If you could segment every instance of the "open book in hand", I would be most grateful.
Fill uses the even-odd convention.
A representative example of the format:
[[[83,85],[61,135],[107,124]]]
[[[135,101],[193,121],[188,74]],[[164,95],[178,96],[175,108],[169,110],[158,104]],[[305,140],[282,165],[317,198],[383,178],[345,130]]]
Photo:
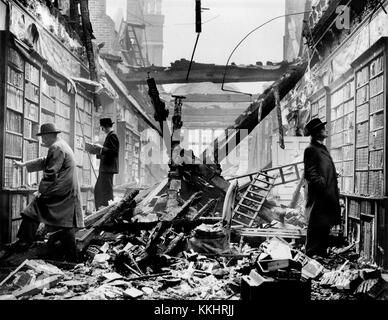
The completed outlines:
[[[86,142],[85,143],[85,149],[88,153],[95,154],[99,154],[101,149],[102,148],[98,145],[93,144]]]

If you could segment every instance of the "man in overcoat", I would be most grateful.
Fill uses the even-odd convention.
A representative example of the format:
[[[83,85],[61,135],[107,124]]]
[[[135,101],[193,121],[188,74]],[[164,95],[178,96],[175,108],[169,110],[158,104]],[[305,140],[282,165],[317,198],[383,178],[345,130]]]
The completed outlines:
[[[100,159],[99,174],[96,183],[94,191],[95,207],[97,211],[102,206],[108,206],[109,200],[114,200],[113,189],[113,175],[119,173],[119,162],[118,158],[119,152],[119,140],[117,134],[114,132],[113,127],[114,122],[109,118],[102,118],[100,121],[100,125],[106,136],[103,146],[95,143],[96,151],[91,153],[96,153],[97,158]]]
[[[336,169],[329,152],[323,142],[328,135],[325,127],[326,123],[321,121],[320,119],[314,118],[306,125],[305,130],[306,135],[311,135],[311,142],[304,152],[304,173],[307,184],[306,216],[309,217],[306,242],[306,254],[311,257],[315,255],[323,257],[327,255],[327,251],[329,244],[329,235],[332,227],[341,223],[341,213],[339,199],[339,193]]]
[[[43,171],[43,177],[33,200],[21,214],[23,218],[21,225],[18,232],[19,244],[23,245],[33,243],[40,222],[46,225],[47,231],[53,234],[50,240],[52,245],[58,239],[61,243],[64,249],[65,259],[74,260],[76,256],[75,228],[84,228],[84,219],[81,204],[81,195],[77,177],[74,153],[68,144],[58,136],[59,131],[53,123],[46,123],[41,125],[40,132],[36,135],[41,137],[44,146],[48,148],[47,156],[26,162],[14,161],[14,165],[18,167],[26,167],[28,172]]]

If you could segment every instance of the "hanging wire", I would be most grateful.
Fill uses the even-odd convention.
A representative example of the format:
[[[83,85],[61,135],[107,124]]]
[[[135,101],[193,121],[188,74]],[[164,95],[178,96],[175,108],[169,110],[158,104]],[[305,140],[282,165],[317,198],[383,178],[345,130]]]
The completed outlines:
[[[224,86],[226,75],[228,65],[231,58],[234,53],[244,40],[248,37],[254,32],[267,24],[275,20],[280,18],[285,17],[296,15],[304,14],[312,12],[312,10],[308,11],[307,11],[289,14],[277,16],[267,21],[259,26],[255,28],[246,35],[234,48],[228,58],[225,66],[222,83],[221,90],[231,92],[238,93],[251,96],[252,98],[252,93],[244,93],[244,92],[227,89],[224,88]]]

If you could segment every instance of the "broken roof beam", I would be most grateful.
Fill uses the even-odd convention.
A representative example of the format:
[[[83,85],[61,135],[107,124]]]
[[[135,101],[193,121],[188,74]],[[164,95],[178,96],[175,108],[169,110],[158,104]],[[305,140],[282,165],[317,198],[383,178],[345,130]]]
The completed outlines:
[[[292,90],[303,76],[307,65],[308,64],[304,61],[292,66],[281,78],[276,81],[259,96],[257,100],[250,105],[235,121],[234,125],[227,128],[224,134],[219,141],[217,138],[211,146],[218,145],[218,160],[219,164],[242,140],[247,136],[242,135],[239,129],[246,129],[248,134],[252,132],[255,127],[275,108],[275,101],[273,89],[277,87],[279,91],[280,100],[291,90]],[[204,157],[210,152],[207,148],[202,155]]]
[[[261,65],[249,66],[245,66],[229,65],[226,70],[226,74],[224,77],[225,69],[224,65],[193,63],[190,73],[190,83],[207,82],[219,83],[244,82],[262,82],[275,81],[281,77],[289,68],[289,64],[286,62],[283,63],[262,66]],[[147,72],[149,76],[156,79],[158,84],[187,83],[187,68],[183,62],[180,64],[175,63],[168,67],[158,67],[154,66],[142,68],[138,68],[128,73],[119,75],[120,79],[128,86],[146,84]]]

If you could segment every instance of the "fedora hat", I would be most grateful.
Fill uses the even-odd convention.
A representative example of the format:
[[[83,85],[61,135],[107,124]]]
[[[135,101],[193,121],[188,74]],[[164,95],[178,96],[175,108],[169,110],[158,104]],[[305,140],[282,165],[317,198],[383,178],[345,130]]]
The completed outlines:
[[[61,131],[57,129],[54,123],[45,123],[41,125],[40,130],[36,135],[39,136],[46,134],[56,133],[60,133]]]
[[[307,123],[305,127],[305,135],[308,136],[313,134],[317,132],[327,124],[327,122],[323,122],[318,118],[314,118]]]
[[[115,123],[113,122],[112,122],[111,118],[101,118],[100,121],[100,126],[111,126]]]

